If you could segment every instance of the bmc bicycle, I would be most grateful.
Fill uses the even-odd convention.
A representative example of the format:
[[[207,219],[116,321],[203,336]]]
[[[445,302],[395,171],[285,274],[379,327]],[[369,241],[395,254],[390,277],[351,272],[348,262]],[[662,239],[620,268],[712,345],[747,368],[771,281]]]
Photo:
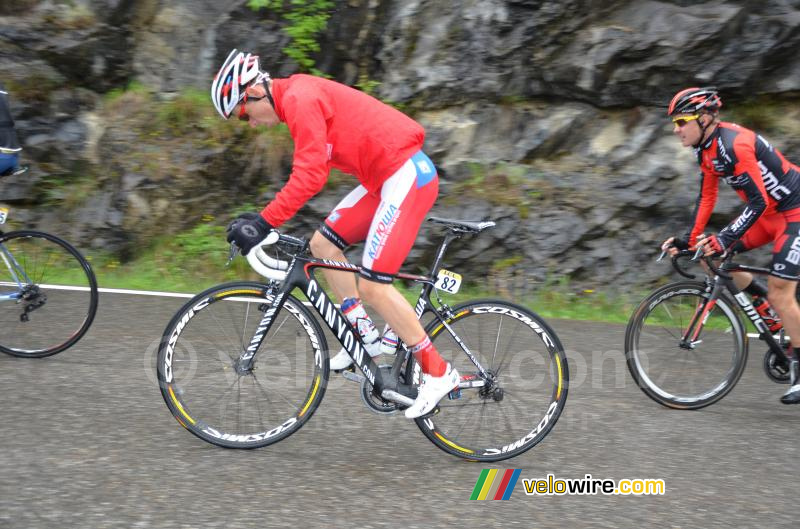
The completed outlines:
[[[769,269],[742,265],[732,262],[733,255],[729,255],[716,267],[711,259],[704,259],[714,276],[701,281],[685,281],[669,284],[656,290],[641,302],[628,323],[625,340],[627,364],[633,378],[646,395],[664,406],[680,409],[698,409],[717,402],[732,390],[744,371],[748,354],[748,338],[737,308],[747,316],[768,348],[764,357],[763,366],[768,378],[777,383],[789,383],[789,360],[785,352],[789,342],[782,329],[775,336],[754,307],[748,295],[736,287],[730,274],[739,271],[762,275],[769,274]],[[679,259],[691,256],[698,258],[700,252],[682,251],[672,259],[673,267],[684,277],[695,279],[679,265]]]
[[[22,230],[4,233],[0,230],[0,256],[6,268],[0,267],[0,351],[18,357],[46,357],[60,352],[74,345],[88,330],[95,316],[98,302],[98,291],[95,276],[88,262],[73,246],[56,236],[39,231]],[[8,216],[8,208],[0,208],[0,224],[4,224]]]
[[[267,283],[240,281],[212,287],[188,302],[173,318],[165,330],[158,353],[157,368],[161,393],[174,418],[191,433],[212,444],[230,448],[257,448],[281,441],[300,429],[314,413],[325,394],[329,373],[329,350],[320,322],[324,324],[349,353],[360,372],[344,373],[349,379],[359,381],[362,400],[371,411],[390,415],[413,404],[421,377],[420,367],[403,343],[398,344],[391,364],[379,365],[366,353],[364,343],[313,275],[317,268],[359,273],[358,265],[315,259],[309,255],[307,241],[274,232],[246,257],[253,268],[271,281]],[[430,415],[414,420],[427,438],[443,451],[469,460],[498,461],[519,455],[540,442],[557,422],[567,398],[568,370],[561,342],[546,322],[530,310],[502,300],[473,300],[451,307],[441,300],[440,291],[457,292],[462,276],[440,268],[445,252],[451,241],[492,227],[495,222],[470,222],[429,218],[447,229],[428,276],[401,273],[396,277],[423,285],[415,310],[419,318],[430,315],[426,330],[441,354],[461,373],[460,382]],[[319,315],[319,323],[307,306],[291,294],[297,288]]]

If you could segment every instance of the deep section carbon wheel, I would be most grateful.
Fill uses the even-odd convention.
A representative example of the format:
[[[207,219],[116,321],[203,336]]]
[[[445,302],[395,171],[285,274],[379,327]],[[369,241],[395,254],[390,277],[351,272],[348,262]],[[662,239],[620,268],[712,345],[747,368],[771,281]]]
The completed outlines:
[[[265,284],[246,282],[233,282],[213,287],[193,298],[175,315],[163,335],[157,358],[158,376],[161,392],[172,414],[189,431],[207,442],[230,448],[257,448],[280,441],[298,430],[311,417],[323,398],[329,375],[327,344],[320,326],[306,307],[294,297],[288,295],[278,313],[270,314],[272,298]],[[272,316],[272,324],[258,349],[254,351],[254,364],[244,369],[240,361],[243,354],[263,336],[265,318]]]
[[[555,333],[544,320],[528,309],[502,300],[478,300],[458,305],[452,309],[453,316],[443,324],[435,319],[426,330],[440,354],[458,370],[461,377],[460,388],[439,402],[439,412],[431,417],[415,420],[427,438],[444,451],[462,458],[478,461],[498,461],[519,455],[539,443],[555,425],[565,405],[569,380],[567,361],[561,344]],[[411,382],[419,384],[421,373],[419,364],[412,358],[407,372]],[[461,345],[466,347],[486,372],[482,374]]]
[[[681,282],[671,284],[657,290],[643,301],[631,317],[626,331],[625,348],[628,368],[635,381],[647,396],[665,406],[680,409],[698,409],[714,403],[731,391],[743,373],[747,358],[747,343],[744,328],[732,301],[726,295],[711,302],[705,284],[697,282]],[[688,332],[689,340],[682,339]]]

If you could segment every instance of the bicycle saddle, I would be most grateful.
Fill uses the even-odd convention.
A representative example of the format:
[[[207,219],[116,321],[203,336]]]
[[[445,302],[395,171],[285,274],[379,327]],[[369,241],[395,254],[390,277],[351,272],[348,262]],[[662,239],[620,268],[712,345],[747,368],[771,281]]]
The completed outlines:
[[[497,224],[493,221],[467,221],[441,218],[437,217],[428,217],[428,221],[443,225],[454,231],[474,233],[478,233]]]

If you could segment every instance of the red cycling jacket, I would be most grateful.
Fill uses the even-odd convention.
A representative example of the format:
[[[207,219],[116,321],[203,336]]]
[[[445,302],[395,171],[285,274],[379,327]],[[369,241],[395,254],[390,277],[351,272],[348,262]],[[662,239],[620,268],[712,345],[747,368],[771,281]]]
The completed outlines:
[[[261,213],[265,220],[276,228],[289,219],[312,197],[324,187],[331,167],[355,176],[370,193],[376,193],[386,180],[422,147],[424,140],[424,130],[418,123],[399,111],[362,92],[331,80],[303,74],[298,74],[285,79],[273,79],[272,92],[278,117],[287,124],[294,142],[293,169],[288,181]]]
[[[701,169],[701,188],[693,217],[693,223],[687,235],[690,245],[695,244],[698,235],[703,232],[715,206],[720,178],[724,179],[746,203],[739,215],[718,234],[723,247],[727,248],[736,241],[762,216],[790,210],[800,207],[800,168],[786,160],[783,155],[762,137],[751,130],[732,123],[721,122],[708,140],[695,150]]]

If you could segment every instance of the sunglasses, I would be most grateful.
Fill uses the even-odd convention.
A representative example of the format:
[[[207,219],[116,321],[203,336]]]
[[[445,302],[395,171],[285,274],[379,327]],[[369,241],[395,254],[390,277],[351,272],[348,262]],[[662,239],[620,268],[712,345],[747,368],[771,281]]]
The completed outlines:
[[[689,116],[674,117],[671,121],[680,128],[682,128],[691,121],[699,119],[701,115],[693,115]]]
[[[245,122],[249,121],[250,117],[245,110],[245,106],[248,100],[253,101],[257,101],[262,99],[266,96],[248,96],[247,92],[245,92],[241,100],[239,105],[240,109],[237,117],[241,121]]]

